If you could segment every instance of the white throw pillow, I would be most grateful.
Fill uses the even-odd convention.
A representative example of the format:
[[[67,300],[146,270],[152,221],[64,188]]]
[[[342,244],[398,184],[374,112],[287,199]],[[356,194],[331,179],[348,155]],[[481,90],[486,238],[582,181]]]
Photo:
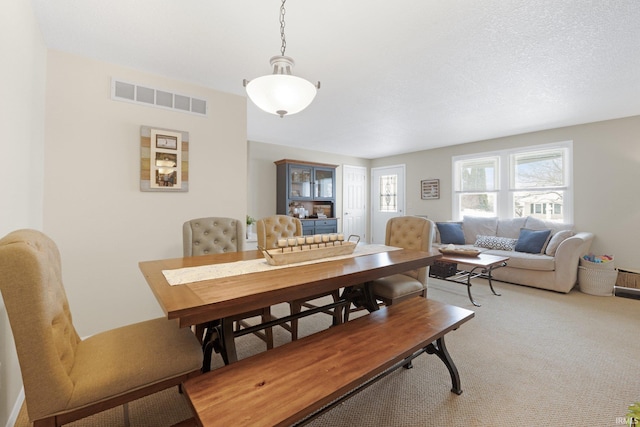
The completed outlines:
[[[569,230],[562,230],[555,233],[551,238],[549,242],[546,247],[545,254],[551,256],[555,256],[557,249],[562,242],[568,238],[574,235],[573,231]]]

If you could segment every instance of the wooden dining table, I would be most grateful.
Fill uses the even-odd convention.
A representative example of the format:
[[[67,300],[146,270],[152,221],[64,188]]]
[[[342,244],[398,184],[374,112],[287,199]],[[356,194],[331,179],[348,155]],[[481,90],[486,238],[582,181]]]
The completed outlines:
[[[371,311],[378,309],[368,284],[375,279],[428,266],[442,255],[436,251],[426,252],[396,248],[391,250],[339,259],[323,259],[306,265],[296,265],[222,277],[172,285],[168,281],[163,271],[219,264],[227,264],[232,267],[239,262],[264,258],[262,252],[257,250],[139,262],[139,268],[168,319],[176,319],[182,328],[230,318],[236,315],[290,301],[327,293],[341,288],[350,289],[356,286],[364,291],[363,299],[359,302]],[[236,360],[233,337],[227,336],[223,343],[224,351],[229,354],[229,364]]]

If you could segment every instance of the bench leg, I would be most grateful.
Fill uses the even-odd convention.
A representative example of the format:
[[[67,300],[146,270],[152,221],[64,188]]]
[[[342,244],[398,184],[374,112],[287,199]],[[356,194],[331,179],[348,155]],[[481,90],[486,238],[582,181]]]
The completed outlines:
[[[463,392],[460,386],[460,377],[457,369],[453,361],[446,348],[445,344],[444,337],[441,337],[434,343],[429,344],[426,348],[426,352],[429,354],[435,354],[442,360],[449,371],[451,377],[452,383],[452,387],[451,391],[459,395]]]

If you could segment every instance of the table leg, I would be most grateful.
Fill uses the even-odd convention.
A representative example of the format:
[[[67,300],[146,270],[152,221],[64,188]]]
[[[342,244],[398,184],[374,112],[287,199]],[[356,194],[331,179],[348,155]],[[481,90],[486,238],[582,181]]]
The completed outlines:
[[[452,387],[451,391],[459,395],[462,393],[460,378],[457,368],[454,363],[445,345],[444,336],[443,336],[434,343],[429,344],[426,349],[428,354],[435,354],[443,361],[447,368],[450,374],[452,382]]]
[[[473,272],[479,267],[474,267],[471,271],[467,272],[467,280],[466,287],[467,285],[468,296],[473,305],[477,307],[478,307],[482,306],[476,302],[473,298],[471,292],[471,279],[473,275]]]
[[[378,310],[379,308],[372,289],[372,282],[367,282],[362,285],[356,286],[348,286],[344,288],[342,295],[342,299],[346,300],[348,303],[345,307],[343,322],[348,322],[349,318],[351,304],[357,308],[355,309],[364,308],[371,312]]]
[[[373,282],[366,282],[363,287],[364,289],[363,302],[363,306],[370,312],[379,310],[379,306],[373,293]]]
[[[487,275],[488,282],[491,290],[493,294],[497,296],[501,296],[502,295],[498,293],[497,294],[492,285],[492,272],[494,268],[498,268],[501,267],[506,266],[506,262],[505,262],[496,267],[492,267],[482,272]]]
[[[202,372],[206,372],[210,371],[212,356],[214,351],[220,352],[220,322],[216,320],[205,325],[205,333],[202,339],[203,359],[203,363]]]
[[[237,356],[235,344],[234,329],[233,331],[234,320],[231,318],[223,318],[221,321],[220,329],[221,353],[225,365],[237,362]]]

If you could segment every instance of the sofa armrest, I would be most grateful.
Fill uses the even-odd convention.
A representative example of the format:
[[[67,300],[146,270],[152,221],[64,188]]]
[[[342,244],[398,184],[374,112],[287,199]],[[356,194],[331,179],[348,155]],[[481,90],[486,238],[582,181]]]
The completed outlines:
[[[580,232],[565,240],[559,245],[555,255],[556,285],[561,285],[563,292],[569,292],[573,287],[577,280],[578,265],[580,257],[588,252],[594,237],[593,233],[587,232]]]

